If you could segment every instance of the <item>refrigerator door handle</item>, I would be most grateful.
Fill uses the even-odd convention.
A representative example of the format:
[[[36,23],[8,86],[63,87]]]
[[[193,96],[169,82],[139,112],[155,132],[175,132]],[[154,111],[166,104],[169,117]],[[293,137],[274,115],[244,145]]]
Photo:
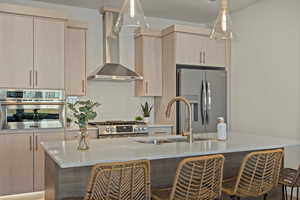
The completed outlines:
[[[206,122],[208,125],[210,118],[210,112],[212,108],[212,101],[211,90],[211,86],[210,82],[206,81],[206,85],[207,89],[206,88],[207,92],[207,107],[206,111],[207,109],[206,114],[207,114],[206,117]]]
[[[201,110],[202,124],[204,125],[206,124],[207,106],[207,96],[206,85],[205,81],[202,81],[201,99]]]

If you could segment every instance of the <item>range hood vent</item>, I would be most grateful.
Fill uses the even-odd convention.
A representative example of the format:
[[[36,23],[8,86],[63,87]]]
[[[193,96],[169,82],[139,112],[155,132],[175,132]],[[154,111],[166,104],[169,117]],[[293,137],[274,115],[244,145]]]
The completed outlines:
[[[97,68],[95,72],[88,76],[88,80],[103,81],[127,81],[142,80],[143,78],[142,76],[124,66],[120,64],[119,60],[119,53],[120,55],[119,46],[119,34],[114,33],[113,29],[114,25],[118,18],[118,12],[110,11],[103,9],[102,16],[103,14],[103,51],[104,65]]]

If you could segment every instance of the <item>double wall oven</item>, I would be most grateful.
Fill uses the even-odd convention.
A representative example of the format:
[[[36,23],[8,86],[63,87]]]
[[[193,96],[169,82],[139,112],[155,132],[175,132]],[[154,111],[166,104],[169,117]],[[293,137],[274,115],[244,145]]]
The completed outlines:
[[[4,89],[0,89],[0,129],[3,130],[30,129],[37,129],[60,128],[64,128],[65,108],[65,98],[64,91],[58,90],[26,90]]]

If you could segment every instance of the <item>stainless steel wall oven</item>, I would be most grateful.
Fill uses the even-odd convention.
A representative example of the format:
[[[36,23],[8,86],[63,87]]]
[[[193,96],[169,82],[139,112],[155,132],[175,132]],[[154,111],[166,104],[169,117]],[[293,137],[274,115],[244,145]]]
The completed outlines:
[[[0,89],[0,129],[4,130],[27,129],[33,129],[56,128],[64,128],[65,120],[65,98],[64,91],[56,90],[26,90],[4,89]]]

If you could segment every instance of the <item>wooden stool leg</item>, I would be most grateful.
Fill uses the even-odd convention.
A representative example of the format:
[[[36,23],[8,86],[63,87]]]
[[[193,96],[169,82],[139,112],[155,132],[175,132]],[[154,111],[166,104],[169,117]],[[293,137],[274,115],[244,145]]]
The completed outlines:
[[[265,194],[263,198],[264,200],[268,200],[267,199],[268,194]]]

